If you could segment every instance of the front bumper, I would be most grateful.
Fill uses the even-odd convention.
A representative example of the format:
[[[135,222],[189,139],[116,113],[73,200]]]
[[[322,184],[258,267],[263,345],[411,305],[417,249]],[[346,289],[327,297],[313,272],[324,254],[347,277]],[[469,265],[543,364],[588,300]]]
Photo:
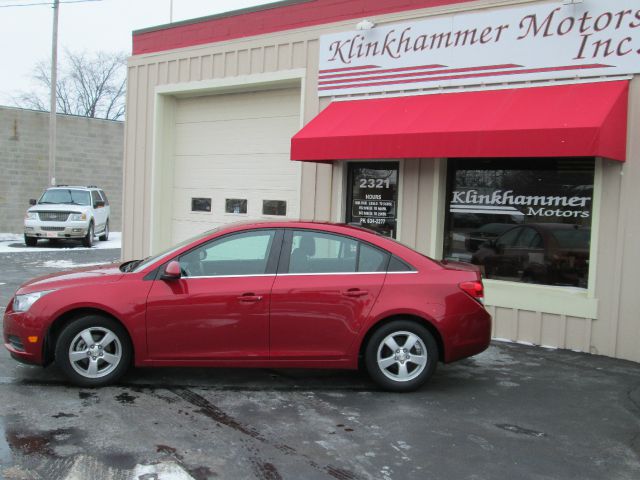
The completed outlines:
[[[5,348],[9,351],[12,357],[18,361],[30,364],[43,365],[43,352],[44,332],[41,326],[28,312],[13,312],[10,304],[4,315],[3,322],[3,339]]]
[[[24,225],[24,232],[25,236],[37,238],[82,238],[86,236],[89,228],[89,223],[85,221],[50,222],[43,222],[39,220],[25,220]]]

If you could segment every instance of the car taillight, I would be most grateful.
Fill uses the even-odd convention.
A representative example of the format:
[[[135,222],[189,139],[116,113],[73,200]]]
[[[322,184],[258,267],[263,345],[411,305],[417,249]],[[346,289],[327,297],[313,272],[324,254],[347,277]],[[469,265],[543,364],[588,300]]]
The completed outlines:
[[[481,281],[470,281],[466,282],[459,283],[459,288],[476,300],[480,303],[484,305],[484,292],[483,285]]]

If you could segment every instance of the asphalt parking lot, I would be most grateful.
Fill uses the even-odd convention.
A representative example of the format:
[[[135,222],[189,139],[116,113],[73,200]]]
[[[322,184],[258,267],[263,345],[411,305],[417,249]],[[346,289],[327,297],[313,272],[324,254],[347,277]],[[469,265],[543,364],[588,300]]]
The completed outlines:
[[[640,364],[574,353],[495,342],[486,353],[453,365],[441,365],[430,384],[413,394],[390,394],[379,391],[366,377],[356,372],[205,369],[141,369],[130,372],[118,386],[93,390],[68,386],[55,366],[44,369],[15,363],[4,349],[0,353],[0,479],[135,479],[139,480],[252,478],[265,480],[288,479],[608,479],[640,479]],[[0,313],[19,284],[31,277],[74,266],[107,262],[119,259],[119,249],[65,249],[0,252]]]

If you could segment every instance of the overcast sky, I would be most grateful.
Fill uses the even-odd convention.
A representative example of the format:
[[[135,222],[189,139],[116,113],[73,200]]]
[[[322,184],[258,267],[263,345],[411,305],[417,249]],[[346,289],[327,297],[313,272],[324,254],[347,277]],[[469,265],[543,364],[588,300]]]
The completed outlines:
[[[59,28],[59,54],[63,53],[65,48],[74,52],[115,51],[131,52],[131,34],[133,30],[169,23],[170,0],[101,0],[82,3],[69,3],[60,5]],[[52,12],[51,5],[26,6],[12,6],[46,2],[48,0],[0,0],[0,105],[13,105],[12,97],[20,91],[33,89],[31,78],[34,64],[40,60],[47,60],[51,54]],[[173,0],[173,20],[179,21],[262,4],[272,3],[277,0]]]

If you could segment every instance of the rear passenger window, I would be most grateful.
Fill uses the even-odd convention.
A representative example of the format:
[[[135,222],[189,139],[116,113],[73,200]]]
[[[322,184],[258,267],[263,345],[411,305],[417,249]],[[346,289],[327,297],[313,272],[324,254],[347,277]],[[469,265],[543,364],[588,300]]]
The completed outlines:
[[[389,254],[383,251],[360,242],[360,247],[358,261],[358,272],[382,272],[386,271],[387,263],[389,258]]]
[[[356,271],[356,261],[358,244],[356,240],[341,236],[312,231],[293,231],[289,268],[289,273],[350,273]]]
[[[394,255],[390,260],[388,268],[388,272],[397,272],[414,271],[415,269],[405,262]]]
[[[109,206],[109,202],[107,197],[104,191],[103,190],[99,190],[101,196],[102,196],[104,203],[105,201],[105,206]]]
[[[102,199],[96,190],[92,190],[91,192],[93,207],[96,208],[97,206],[97,202],[103,201],[102,200]]]

